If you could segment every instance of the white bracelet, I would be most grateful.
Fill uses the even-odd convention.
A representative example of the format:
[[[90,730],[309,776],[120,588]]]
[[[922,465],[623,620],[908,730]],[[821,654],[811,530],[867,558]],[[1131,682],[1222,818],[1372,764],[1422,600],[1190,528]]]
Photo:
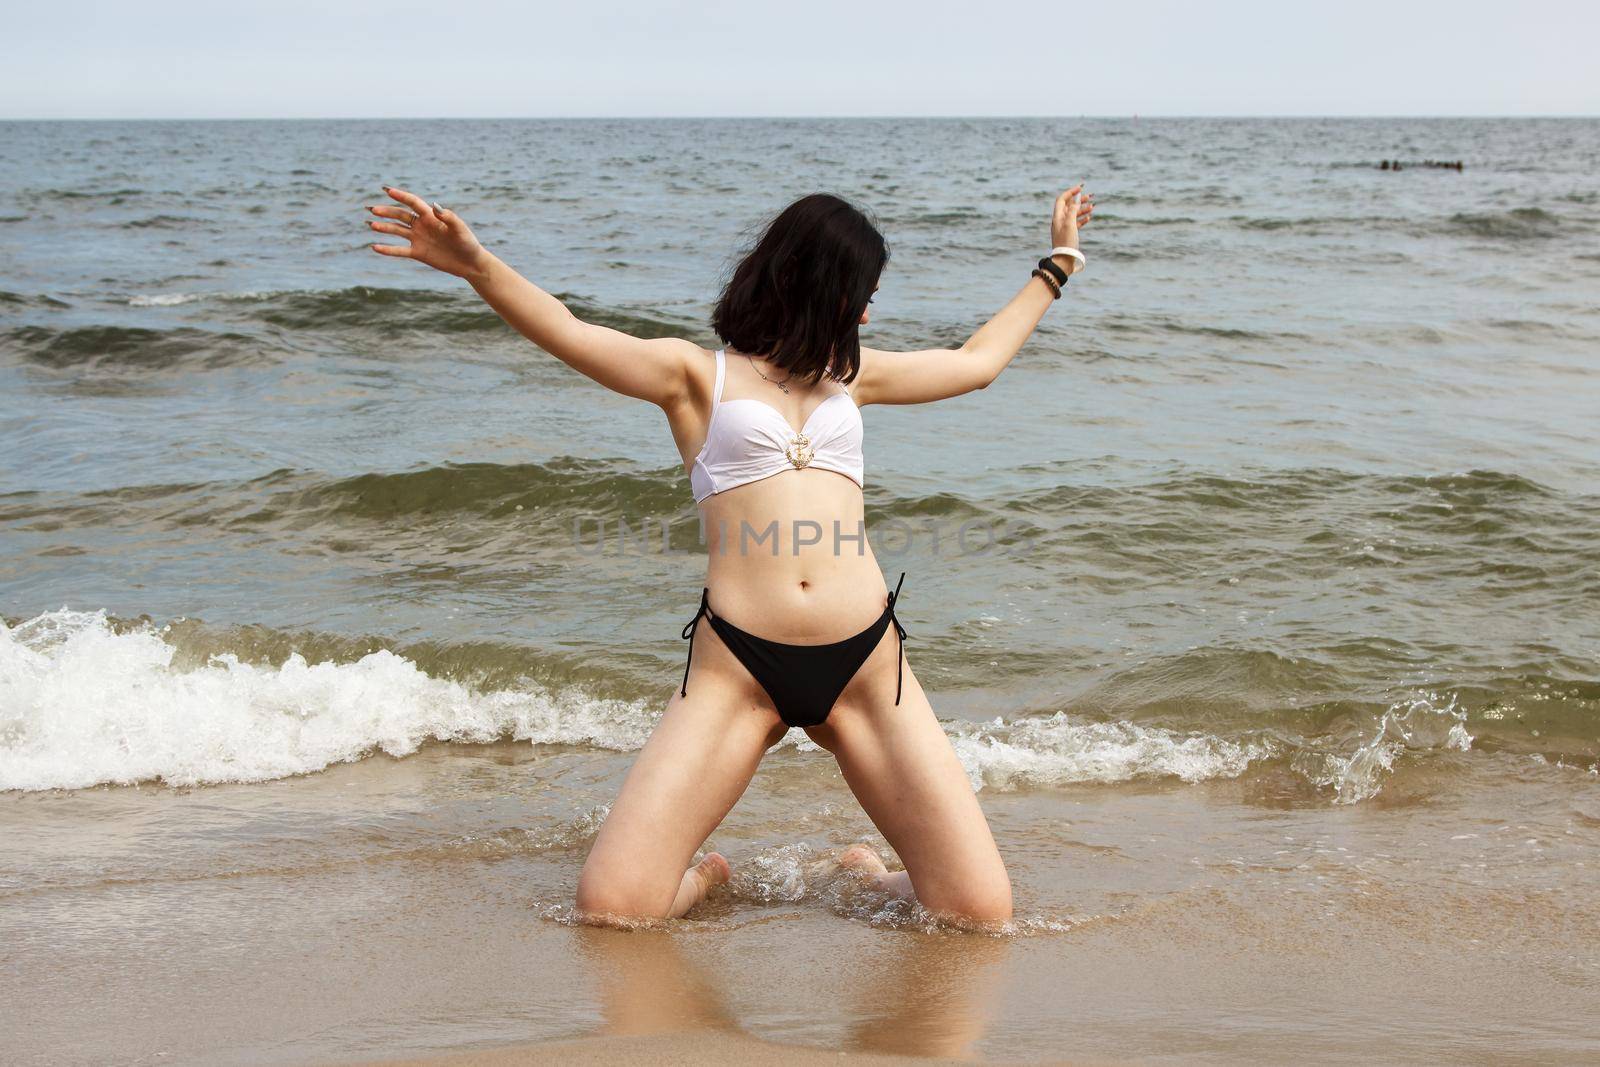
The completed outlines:
[[[1076,265],[1070,273],[1074,274],[1084,269],[1086,262],[1084,255],[1079,250],[1066,246],[1058,246],[1051,249],[1050,256],[1065,255],[1076,261]]]

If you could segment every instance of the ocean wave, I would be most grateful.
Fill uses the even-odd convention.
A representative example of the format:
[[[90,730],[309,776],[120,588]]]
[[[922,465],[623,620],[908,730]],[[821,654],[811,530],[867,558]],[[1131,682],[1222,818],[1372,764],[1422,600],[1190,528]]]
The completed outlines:
[[[980,222],[987,217],[981,209],[970,207],[958,207],[943,211],[927,210],[915,210],[888,217],[881,220],[887,227],[897,227],[909,229],[936,228],[940,229],[965,223]]]
[[[1194,225],[1198,223],[1198,219],[1188,216],[1152,216],[1148,217],[1103,213],[1103,222],[1121,227],[1128,226],[1137,226],[1160,227]]]
[[[1307,233],[1322,233],[1331,228],[1345,229],[1349,226],[1349,218],[1323,217],[1306,217],[1294,218],[1235,215],[1228,217],[1228,221],[1243,229],[1272,232],[1279,231],[1295,231]],[[1368,220],[1374,223],[1380,224],[1385,220]]]
[[[897,495],[883,486],[868,489],[867,532],[881,553],[917,552],[932,543],[926,523],[975,524],[971,548],[986,551],[1041,551],[1057,562],[1072,556],[1078,582],[1118,590],[1174,571],[1171,553],[1189,548],[1208,551],[1217,543],[1219,521],[1249,533],[1291,506],[1317,522],[1316,530],[1280,542],[1279,572],[1324,573],[1332,550],[1350,567],[1392,568],[1404,562],[1430,569],[1396,574],[1395,581],[1476,573],[1537,583],[1550,591],[1577,590],[1600,557],[1594,533],[1600,498],[1560,491],[1513,472],[1479,469],[1431,475],[1373,475],[1326,468],[1262,470],[1247,478],[1180,469],[1145,483],[1113,486],[1077,483],[1069,467],[1033,466],[1023,471],[1056,482],[1056,488],[988,499],[945,493]],[[451,544],[480,544],[510,535],[522,546],[652,544],[692,551],[700,544],[700,525],[680,466],[645,467],[620,459],[557,457],[540,464],[453,463],[343,477],[285,468],[245,481],[137,484],[88,492],[18,492],[0,496],[0,525],[23,531],[108,531],[134,528],[220,538],[278,531],[336,552],[374,552],[443,537]],[[1374,523],[1392,531],[1382,542],[1339,532]]]
[[[61,609],[8,628],[0,622],[0,790],[45,790],[157,781],[176,786],[263,781],[307,773],[381,752],[399,758],[428,741],[487,742],[502,738],[625,750],[641,748],[654,718],[645,704],[557,693],[529,684],[515,690],[478,692],[460,683],[431,677],[405,658],[381,649],[348,663],[311,663],[296,653],[276,667],[247,664],[228,653],[187,671],[174,665],[175,648],[153,624],[120,631],[101,613]]]
[[[498,316],[481,301],[442,291],[395,289],[358,286],[339,290],[284,291],[254,294],[231,294],[225,297],[235,315],[289,330],[357,330],[383,334],[420,330],[432,333],[456,334],[510,330]]]
[[[189,216],[177,216],[165,214],[160,214],[145,218],[132,220],[122,223],[122,228],[129,229],[170,229],[183,228],[199,220]]]
[[[1391,475],[1359,473],[1330,467],[1261,469],[1251,478],[1181,470],[1174,476],[1130,486],[1077,485],[1067,484],[1009,499],[994,505],[1002,512],[1078,515],[1090,511],[1123,514],[1141,497],[1168,509],[1177,504],[1236,510],[1301,505],[1355,491],[1371,495],[1373,505],[1387,516],[1396,496],[1424,498],[1435,511],[1416,516],[1442,518],[1441,511],[1500,508],[1547,503],[1554,509],[1564,507],[1571,498],[1531,478],[1511,472],[1477,468],[1436,474]],[[1572,520],[1553,510],[1536,516],[1539,523],[1566,527]],[[1018,468],[1025,472],[1042,472],[1046,469],[1037,465]],[[1067,483],[1068,474],[1058,480]]]
[[[248,481],[135,485],[80,494],[14,494],[0,498],[0,523],[48,520],[57,531],[141,521],[160,528],[245,527],[289,523],[298,528],[431,516],[474,516],[489,520],[555,518],[569,534],[576,529],[588,539],[602,534],[619,535],[621,521],[633,526],[664,519],[685,537],[698,534],[699,526],[681,467],[648,468],[617,460],[559,457],[542,464],[451,463],[398,472],[376,472],[332,479],[312,472],[281,469]],[[884,528],[879,535],[897,546],[916,537],[921,523],[935,518],[950,522],[1004,518],[985,505],[948,492],[902,497],[874,490],[868,510],[869,525],[904,521],[910,528]]]
[[[14,328],[0,337],[0,354],[10,350],[34,365],[61,370],[104,367],[122,370],[162,370],[180,366],[214,368],[256,362],[272,358],[260,341],[238,332],[222,332],[188,327],[160,330],[141,327],[102,325],[56,329],[31,325]]]
[[[132,187],[117,188],[102,190],[72,189],[46,189],[30,191],[29,195],[34,198],[70,201],[79,200],[109,200],[143,194],[145,190]]]
[[[545,464],[448,464],[406,472],[365,474],[335,479],[285,468],[246,482],[176,483],[141,485],[77,494],[29,492],[0,496],[0,523],[46,524],[53,532],[144,524],[148,529],[238,531],[283,527],[296,531],[373,529],[372,524],[403,518],[411,520],[404,528],[387,528],[401,538],[432,527],[431,519],[456,526],[464,517],[493,524],[478,531],[509,530],[511,521],[526,536],[535,536],[541,522],[566,539],[578,534],[588,543],[601,536],[623,536],[623,522],[633,531],[647,528],[660,537],[659,521],[668,521],[674,540],[697,537],[699,528],[681,468],[643,469],[604,460],[557,458]]]
[[[200,293],[165,293],[157,294],[136,295],[128,299],[129,306],[136,307],[171,307],[213,299],[212,294]]]
[[[1239,342],[1277,343],[1286,340],[1308,340],[1307,335],[1291,332],[1273,332],[1255,331],[1234,327],[1207,324],[1163,315],[1129,316],[1109,315],[1096,319],[1096,327],[1111,333],[1128,335],[1175,334],[1221,339]]]
[[[131,307],[170,308],[204,305],[233,320],[276,327],[284,330],[321,332],[358,331],[386,337],[409,332],[455,335],[482,333],[511,333],[511,328],[476,297],[445,290],[357,286],[340,289],[136,294],[127,301]],[[700,330],[695,324],[589,303],[565,292],[556,294],[583,321],[618,329],[640,337],[680,336]]]
[[[1241,775],[1252,763],[1277,755],[1276,745],[1264,737],[1233,740],[1120,721],[1080,722],[1060,711],[1045,718],[1025,718],[1009,723],[999,718],[983,724],[949,723],[950,737],[975,789],[990,788],[1002,791],[1031,787],[1049,787],[1082,783],[1111,783],[1141,779],[1173,777],[1188,782]]]
[[[449,464],[410,472],[365,474],[275,496],[258,511],[239,517],[242,522],[270,521],[282,515],[340,517],[381,520],[443,511],[475,513],[495,517],[569,507],[587,516],[671,515],[689,507],[680,488],[677,467],[662,471],[630,470],[610,461],[563,458],[544,464],[501,465],[488,463]]]
[[[520,674],[493,688],[439,675],[452,653],[434,649],[434,674],[415,658],[363,641],[335,641],[329,658],[315,663],[305,652],[315,641],[291,641],[299,650],[262,657],[262,648],[216,651],[212,633],[185,632],[183,623],[119,622],[103,613],[62,608],[11,626],[0,620],[0,790],[47,790],[156,782],[179,786],[277,780],[380,754],[404,758],[427,742],[525,741],[631,752],[643,747],[661,707],[657,696],[612,700],[575,685],[551,687]],[[1388,707],[1373,730],[1357,723],[1308,741],[1257,728],[1229,737],[1122,720],[1096,721],[1065,713],[942,723],[974,789],[1013,790],[1166,779],[1191,783],[1241,775],[1263,761],[1289,759],[1295,771],[1340,804],[1373,798],[1403,752],[1470,748],[1464,712],[1438,697],[1418,697]],[[807,752],[822,751],[798,728],[783,743]]]
[[[1560,216],[1537,207],[1520,207],[1503,212],[1457,213],[1441,218],[1414,218],[1406,216],[1387,216],[1367,218],[1367,224],[1383,229],[1397,229],[1423,236],[1437,234],[1508,240],[1525,240],[1555,237],[1563,231],[1564,223]],[[1346,232],[1350,219],[1340,216],[1261,216],[1236,214],[1227,217],[1225,221],[1240,229],[1270,233],[1282,232],[1309,235]]]
[[[103,613],[61,609],[0,631],[0,790],[66,789],[156,781],[175,786],[261,781],[303,774],[380,753],[401,758],[428,741],[482,743],[504,739],[628,751],[641,748],[660,711],[658,701],[602,699],[570,686],[557,691],[523,678],[514,686],[489,690],[429,674],[412,659],[384,648],[314,663],[296,651],[273,663],[247,662],[233,651],[194,656],[194,637],[146,621],[120,625]],[[1235,774],[1272,751],[1266,741],[1233,741],[1123,723],[1077,723],[1060,714],[1043,719],[944,724],[976,788],[1003,789],[1171,776],[1187,781]],[[786,744],[821,751],[800,731],[791,731]]]
[[[1503,212],[1473,213],[1457,213],[1450,216],[1439,228],[1445,232],[1475,237],[1503,240],[1536,240],[1557,237],[1563,230],[1561,218],[1538,207],[1520,207]]]
[[[19,307],[35,306],[56,309],[62,309],[70,307],[69,303],[44,294],[29,295],[0,290],[0,305],[21,306]]]
[[[145,324],[106,323],[56,327],[33,324],[17,326],[0,335],[0,357],[8,352],[36,365],[60,369],[108,368],[122,371],[212,368],[277,361],[289,345],[284,333],[355,339],[359,351],[384,351],[377,346],[360,346],[359,338],[390,340],[415,335],[481,336],[514,339],[516,333],[480,301],[453,292],[358,287],[336,290],[138,293],[126,299],[127,306],[146,312]],[[614,328],[639,337],[691,336],[700,331],[697,325],[621,309],[587,304],[560,293],[574,313],[587,322]],[[58,308],[70,306],[52,297],[0,291],[0,306]],[[184,316],[181,325],[165,325],[167,313]]]
[[[1328,751],[1313,747],[1299,749],[1290,765],[1316,786],[1332,790],[1335,803],[1350,804],[1376,797],[1400,754],[1410,750],[1470,750],[1473,738],[1466,730],[1466,712],[1458,706],[1456,696],[1428,693],[1392,704],[1382,715],[1370,735],[1359,740],[1352,752]]]

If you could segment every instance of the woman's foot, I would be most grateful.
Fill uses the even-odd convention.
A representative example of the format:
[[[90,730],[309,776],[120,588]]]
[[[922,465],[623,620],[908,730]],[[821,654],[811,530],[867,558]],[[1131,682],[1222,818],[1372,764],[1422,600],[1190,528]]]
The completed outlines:
[[[875,849],[865,844],[857,844],[846,850],[838,859],[838,865],[844,869],[861,871],[869,875],[882,875],[887,873],[887,867]]]
[[[731,865],[720,853],[710,852],[684,875],[670,913],[671,917],[680,917],[705,898],[711,887],[729,882],[731,876]]]
[[[705,885],[707,892],[713,886],[727,883],[731,878],[731,865],[719,852],[710,852],[692,869],[690,873],[698,873]]]
[[[856,844],[841,854],[837,862],[841,870],[860,871],[876,888],[903,899],[916,900],[908,873],[902,870],[890,873],[881,857],[875,849],[865,844]]]

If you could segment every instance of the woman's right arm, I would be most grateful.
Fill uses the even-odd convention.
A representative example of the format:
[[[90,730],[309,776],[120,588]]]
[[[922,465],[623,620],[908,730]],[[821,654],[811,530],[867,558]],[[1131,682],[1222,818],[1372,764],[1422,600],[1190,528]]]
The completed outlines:
[[[401,189],[385,187],[385,191],[402,206],[376,206],[369,209],[383,220],[370,223],[373,230],[406,238],[407,245],[372,245],[379,254],[411,259],[466,280],[500,317],[534,344],[609,389],[668,408],[681,404],[689,394],[690,362],[704,353],[691,341],[674,338],[638,338],[612,328],[579,320],[558,298],[541,289],[484,249],[459,215]]]

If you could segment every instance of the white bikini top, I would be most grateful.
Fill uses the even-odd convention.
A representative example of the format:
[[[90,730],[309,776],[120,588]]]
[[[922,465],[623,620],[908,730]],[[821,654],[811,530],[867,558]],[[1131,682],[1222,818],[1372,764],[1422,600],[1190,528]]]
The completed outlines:
[[[814,410],[798,432],[774,406],[752,398],[722,399],[725,376],[724,349],[716,352],[716,373],[713,403],[705,443],[691,466],[690,481],[696,504],[712,495],[792,469],[810,467],[837,472],[864,486],[863,425],[860,413],[848,391],[831,394]]]

